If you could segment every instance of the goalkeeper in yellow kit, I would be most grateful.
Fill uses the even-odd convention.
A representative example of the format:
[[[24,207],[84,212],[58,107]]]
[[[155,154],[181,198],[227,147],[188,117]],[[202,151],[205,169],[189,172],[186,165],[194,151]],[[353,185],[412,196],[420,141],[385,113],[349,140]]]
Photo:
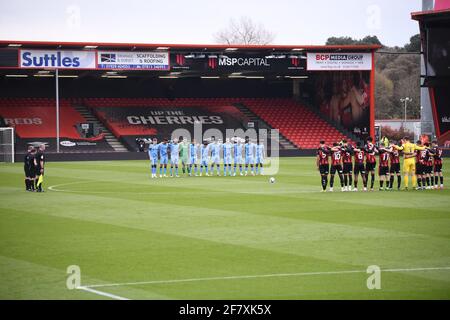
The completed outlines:
[[[416,187],[417,179],[415,173],[415,150],[423,150],[427,147],[419,146],[409,141],[411,140],[407,137],[402,138],[402,146],[393,145],[393,148],[403,151],[404,158],[403,167],[404,178],[405,190],[409,190],[408,189],[409,176],[412,176],[412,185],[414,189]]]

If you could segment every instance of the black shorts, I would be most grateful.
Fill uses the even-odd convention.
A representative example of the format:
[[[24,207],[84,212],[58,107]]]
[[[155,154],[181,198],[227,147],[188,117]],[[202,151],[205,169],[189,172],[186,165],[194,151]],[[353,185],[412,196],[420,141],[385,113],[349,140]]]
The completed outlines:
[[[26,178],[35,178],[36,174],[35,168],[33,167],[26,167],[25,165],[24,169]]]
[[[355,163],[354,170],[354,174],[357,175],[360,173],[362,174],[362,175],[366,173],[364,164],[362,163]]]
[[[321,175],[328,175],[329,171],[329,165],[327,164],[322,164],[324,165],[319,165],[319,171]]]
[[[440,172],[442,172],[442,164],[435,164],[434,167],[434,171],[435,173]]]
[[[400,173],[400,163],[393,163],[392,165],[391,163],[390,172],[391,174],[396,173]]]
[[[389,167],[387,166],[380,166],[379,169],[379,176],[383,176],[388,175],[389,169]]]
[[[366,163],[366,172],[372,171],[375,170],[376,164],[376,162],[372,163]]]
[[[425,168],[425,174],[431,174],[433,171],[433,166],[426,165]]]
[[[353,169],[353,167],[352,163],[344,163],[343,168],[343,173],[346,174],[351,174]]]
[[[416,171],[415,173],[416,175],[420,175],[424,174],[424,169],[422,164],[418,163],[416,163],[415,166]]]
[[[337,171],[339,175],[343,173],[342,165],[338,164],[340,165],[332,165],[331,168],[331,172],[330,172],[333,176]]]

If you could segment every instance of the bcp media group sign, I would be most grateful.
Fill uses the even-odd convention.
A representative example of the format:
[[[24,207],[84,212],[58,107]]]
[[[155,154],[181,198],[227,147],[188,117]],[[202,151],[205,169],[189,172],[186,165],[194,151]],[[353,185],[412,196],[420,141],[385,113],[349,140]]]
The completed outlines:
[[[372,66],[372,57],[371,53],[323,53],[307,52],[307,71],[342,71],[349,70],[347,71],[358,70],[371,70]]]

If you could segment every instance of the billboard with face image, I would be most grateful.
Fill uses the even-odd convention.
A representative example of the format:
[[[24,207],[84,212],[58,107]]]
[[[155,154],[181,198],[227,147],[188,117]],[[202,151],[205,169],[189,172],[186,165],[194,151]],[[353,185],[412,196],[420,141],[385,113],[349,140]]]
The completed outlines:
[[[322,115],[334,123],[339,125],[350,131],[363,139],[368,136],[370,129],[370,71],[341,71],[331,72],[327,72],[317,72],[314,77],[314,94],[315,105],[319,110]]]

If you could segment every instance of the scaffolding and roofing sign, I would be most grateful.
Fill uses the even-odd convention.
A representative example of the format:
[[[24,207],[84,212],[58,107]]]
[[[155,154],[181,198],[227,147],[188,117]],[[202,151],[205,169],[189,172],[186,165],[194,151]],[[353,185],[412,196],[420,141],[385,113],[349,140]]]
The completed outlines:
[[[114,51],[97,51],[97,69],[110,69],[133,70],[170,70],[169,59],[169,52],[136,52]]]

